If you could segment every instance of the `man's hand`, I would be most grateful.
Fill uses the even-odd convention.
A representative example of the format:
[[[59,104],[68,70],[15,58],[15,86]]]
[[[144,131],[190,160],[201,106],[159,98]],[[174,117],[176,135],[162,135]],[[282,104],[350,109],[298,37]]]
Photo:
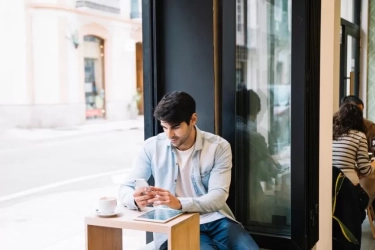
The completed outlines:
[[[154,195],[154,198],[149,199],[147,203],[151,203],[155,205],[165,205],[173,209],[177,209],[178,210],[182,209],[182,206],[179,200],[167,190],[160,188],[154,187],[149,188]]]
[[[135,192],[133,194],[134,200],[137,205],[139,208],[143,208],[152,203],[151,203],[147,201],[153,198],[154,198],[153,192],[148,188],[142,188],[135,190]]]

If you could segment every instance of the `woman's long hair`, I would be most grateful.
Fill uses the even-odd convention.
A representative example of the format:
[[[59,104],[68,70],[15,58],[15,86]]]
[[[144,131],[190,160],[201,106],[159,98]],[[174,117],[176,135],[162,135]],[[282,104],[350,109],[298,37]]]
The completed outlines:
[[[347,134],[351,130],[356,130],[361,132],[366,133],[366,128],[364,123],[362,110],[356,105],[350,103],[346,103],[340,107],[339,111],[334,115],[333,120],[333,139],[336,140],[341,136]]]

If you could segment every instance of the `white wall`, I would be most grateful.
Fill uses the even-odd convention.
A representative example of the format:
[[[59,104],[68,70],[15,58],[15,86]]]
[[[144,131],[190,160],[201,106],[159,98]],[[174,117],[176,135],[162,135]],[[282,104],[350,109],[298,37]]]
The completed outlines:
[[[64,42],[68,44],[65,47],[65,57],[62,59],[65,61],[66,87],[67,102],[76,104],[80,103],[84,106],[84,102],[83,83],[80,82],[80,70],[84,70],[79,67],[79,61],[84,60],[77,51],[79,49],[76,49],[71,41],[65,38]],[[77,30],[76,23],[76,18],[71,13],[66,19],[67,24],[66,31],[68,33],[74,32]],[[83,44],[79,44],[79,46],[83,46]],[[84,117],[84,113],[82,116]]]
[[[29,2],[29,3],[36,4],[54,4],[58,3],[62,1],[65,1],[63,0],[25,0]]]
[[[37,11],[39,12],[34,13],[32,21],[33,62],[34,82],[34,104],[38,105],[39,104],[45,105],[46,104],[58,104],[60,101],[60,90],[59,67],[61,58],[59,58],[59,33],[58,16],[53,12]]]
[[[108,59],[109,59],[112,67],[108,69],[111,76],[110,83],[106,83],[107,89],[107,118],[111,120],[119,120],[128,118],[128,105],[131,104],[133,95],[136,93],[136,59],[135,42],[130,37],[130,28],[118,26],[111,28],[110,33],[117,39],[112,39],[111,50],[111,54]]]
[[[27,104],[27,83],[26,79],[27,75],[26,60],[26,15],[24,1],[0,1],[0,47],[2,51],[0,59],[0,105],[23,105]]]
[[[76,125],[85,122],[85,105],[84,88],[83,45],[82,40],[78,49],[74,48],[73,43],[66,37],[88,24],[95,24],[105,34],[102,38],[107,39],[105,45],[105,74],[107,119],[112,120],[121,120],[129,118],[128,104],[132,103],[132,98],[136,91],[136,59],[135,44],[141,36],[140,21],[132,23],[119,15],[115,15],[108,19],[109,14],[90,10],[85,13],[75,8],[75,0],[18,0],[16,1],[0,1],[0,44],[3,49],[1,58],[0,77],[0,119],[10,120],[14,126],[29,127],[51,127]],[[126,6],[130,7],[130,1],[122,1]]]
[[[27,81],[27,55],[26,53],[28,41],[26,36],[27,18],[24,1],[0,1],[0,47],[2,50],[0,61],[0,134],[6,128],[15,126],[21,123],[26,123],[29,119],[29,99]]]
[[[130,18],[131,4],[131,0],[120,0],[121,15],[127,18]]]

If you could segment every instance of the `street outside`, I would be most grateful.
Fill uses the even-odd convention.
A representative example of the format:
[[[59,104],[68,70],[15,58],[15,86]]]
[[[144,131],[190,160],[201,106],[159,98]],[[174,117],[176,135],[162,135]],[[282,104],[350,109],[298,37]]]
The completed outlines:
[[[106,196],[117,196],[118,184],[126,175],[143,142],[143,116],[137,119],[119,122],[93,121],[81,126],[69,128],[43,129],[8,129],[0,134],[0,249],[9,250],[30,249],[45,250],[49,249],[81,250],[85,249],[84,216],[94,213],[99,197]],[[124,249],[136,249],[145,244],[145,232],[127,230],[123,230],[123,239]]]

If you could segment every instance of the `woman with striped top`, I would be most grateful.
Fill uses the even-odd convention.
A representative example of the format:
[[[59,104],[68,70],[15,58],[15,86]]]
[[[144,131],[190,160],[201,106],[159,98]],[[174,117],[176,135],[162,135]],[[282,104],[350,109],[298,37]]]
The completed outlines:
[[[366,128],[363,119],[363,115],[361,110],[358,106],[348,103],[340,107],[340,110],[335,115],[333,121],[333,142],[332,146],[333,158],[333,166],[339,168],[351,182],[356,186],[359,182],[359,178],[369,176],[373,171],[371,164],[368,158],[368,145],[367,147]]]

